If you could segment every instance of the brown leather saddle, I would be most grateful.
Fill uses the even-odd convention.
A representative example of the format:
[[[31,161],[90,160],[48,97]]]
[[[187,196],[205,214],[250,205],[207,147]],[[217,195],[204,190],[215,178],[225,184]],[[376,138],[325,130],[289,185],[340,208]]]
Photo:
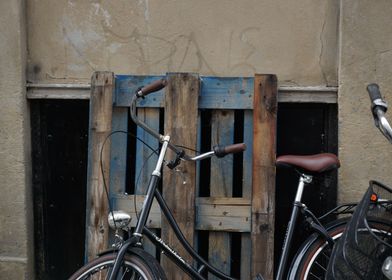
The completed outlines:
[[[329,153],[319,153],[321,154],[309,155],[285,155],[279,156],[276,160],[276,166],[279,167],[283,166],[286,167],[290,167],[298,170],[305,173],[319,174],[328,171],[339,168],[340,164],[339,160],[335,154]]]

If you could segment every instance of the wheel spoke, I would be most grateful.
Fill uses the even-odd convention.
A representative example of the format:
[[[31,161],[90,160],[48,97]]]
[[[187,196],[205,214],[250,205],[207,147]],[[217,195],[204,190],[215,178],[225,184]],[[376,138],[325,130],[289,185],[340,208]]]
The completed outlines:
[[[312,273],[310,273],[310,276],[314,278],[315,279],[321,280],[325,278],[323,277],[321,278],[317,276]]]
[[[322,265],[318,262],[316,260],[315,264],[321,269],[325,272],[327,271],[327,270],[324,265]]]

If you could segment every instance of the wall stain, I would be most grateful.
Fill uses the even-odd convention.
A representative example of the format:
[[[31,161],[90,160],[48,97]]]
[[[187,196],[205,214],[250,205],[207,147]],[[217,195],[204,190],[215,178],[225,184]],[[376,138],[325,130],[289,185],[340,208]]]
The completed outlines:
[[[91,62],[89,60],[82,50],[79,49],[73,41],[69,35],[65,27],[62,28],[64,29],[62,29],[64,37],[79,56],[90,68],[92,71],[96,71],[96,66]]]
[[[261,31],[259,27],[255,26],[250,26],[246,27],[241,30],[231,31],[229,38],[225,37],[222,39],[227,41],[228,49],[219,53],[219,56],[226,55],[227,66],[212,66],[210,53],[218,50],[205,49],[200,46],[197,34],[192,29],[188,33],[169,36],[152,35],[149,28],[150,10],[149,12],[148,1],[139,1],[139,6],[144,5],[144,17],[147,27],[142,29],[135,27],[131,30],[129,34],[122,34],[113,26],[111,21],[116,21],[116,17],[108,10],[104,8],[102,0],[96,0],[91,2],[91,11],[100,24],[101,32],[94,28],[93,32],[102,37],[103,47],[103,52],[110,50],[114,42],[118,44],[116,51],[119,53],[125,50],[131,50],[127,56],[131,59],[130,63],[136,67],[136,71],[141,74],[149,74],[156,72],[155,68],[164,69],[169,72],[182,72],[180,71],[205,73],[216,76],[220,73],[231,74],[235,75],[239,72],[252,73],[256,73],[257,69],[254,63],[256,55],[260,57],[260,51],[257,44]],[[76,29],[72,25],[63,27],[63,34],[65,39],[69,44],[64,47],[73,49],[91,71],[96,71],[98,66],[92,62],[92,58],[87,49],[96,42],[85,37],[85,33],[83,28]],[[107,61],[99,67],[110,68],[110,56],[113,52],[109,51],[109,56]],[[75,41],[73,33],[77,36],[77,31],[81,32],[82,43]],[[65,65],[65,72],[69,71],[74,72]],[[72,2],[72,9],[75,9],[75,3]],[[116,63],[123,63],[116,60]]]

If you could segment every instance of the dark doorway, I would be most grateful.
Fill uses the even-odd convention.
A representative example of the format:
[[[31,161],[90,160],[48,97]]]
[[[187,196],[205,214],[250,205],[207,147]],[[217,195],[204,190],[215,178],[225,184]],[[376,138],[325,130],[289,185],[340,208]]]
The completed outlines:
[[[74,271],[82,265],[84,260],[85,216],[86,186],[88,127],[89,102],[77,100],[31,100],[33,179],[35,229],[35,247],[36,279],[66,279]]]
[[[338,144],[337,133],[338,129],[337,116],[337,104],[320,104],[308,103],[304,104],[284,103],[279,103],[277,126],[277,156],[286,154],[301,155],[307,155],[325,152],[338,153]],[[287,224],[291,214],[292,204],[298,182],[298,174],[292,170],[286,169],[277,169],[276,188],[275,245],[275,265],[277,266],[281,252],[282,243],[285,235]],[[317,215],[323,213],[328,209],[333,208],[336,204],[337,178],[337,172],[318,178],[314,178],[314,182],[310,187],[311,191],[304,190],[303,202]],[[305,234],[297,228],[294,245],[290,252],[295,253],[299,246],[304,240]]]

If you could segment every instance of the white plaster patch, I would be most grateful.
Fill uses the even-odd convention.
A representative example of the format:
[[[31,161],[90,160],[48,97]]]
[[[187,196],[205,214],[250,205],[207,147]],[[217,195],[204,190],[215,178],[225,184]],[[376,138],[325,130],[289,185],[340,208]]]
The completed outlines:
[[[85,66],[84,65],[76,64],[68,64],[67,66],[68,70],[72,71],[73,72],[81,72],[85,70]]]
[[[65,36],[64,40],[71,43],[74,47],[83,52],[87,47],[97,45],[102,39],[103,35],[98,33],[93,29],[86,26],[82,29],[78,25],[74,25],[66,16],[63,21]]]
[[[116,53],[119,48],[121,48],[122,44],[118,43],[111,43],[108,47],[109,52],[112,53]]]
[[[144,18],[146,22],[148,22],[150,18],[149,4],[149,0],[139,0],[138,3],[141,7],[142,4],[144,8]]]
[[[106,26],[112,27],[111,18],[112,20],[110,13],[105,9],[98,3],[94,3],[90,4],[94,7],[94,11],[93,12],[95,16],[102,16],[104,22]]]
[[[70,49],[74,51],[74,55],[78,56],[85,63],[79,66],[84,68],[87,64],[93,71],[97,68],[96,64],[92,60],[94,52],[99,51],[102,46],[102,42],[104,41],[103,34],[97,33],[96,26],[88,22],[82,23],[75,22],[69,17],[64,16],[62,21],[63,25],[64,45],[66,49]],[[82,72],[80,67],[76,65],[67,66],[67,70],[74,70],[78,72]]]

